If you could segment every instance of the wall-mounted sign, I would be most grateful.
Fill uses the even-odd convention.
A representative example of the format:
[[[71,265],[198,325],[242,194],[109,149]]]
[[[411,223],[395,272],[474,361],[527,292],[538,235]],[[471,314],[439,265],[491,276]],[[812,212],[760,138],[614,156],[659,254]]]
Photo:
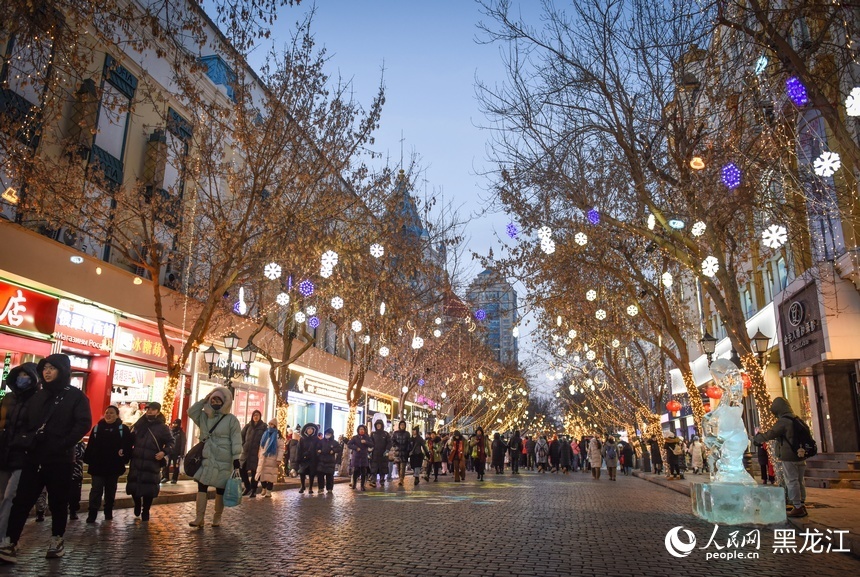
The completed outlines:
[[[121,322],[117,330],[114,346],[114,355],[131,358],[160,366],[166,368],[167,354],[160,336],[155,328],[128,324]],[[178,354],[183,342],[178,336],[168,333],[168,339],[174,347]]]
[[[64,343],[64,348],[81,351],[87,353],[108,353],[112,348],[116,330],[116,319],[114,315],[95,307],[61,299],[59,303],[54,337]]]
[[[347,387],[333,382],[320,380],[309,376],[304,375],[299,378],[298,384],[300,389],[308,393],[317,395],[341,401],[346,401]]]
[[[7,327],[17,332],[34,333],[42,337],[50,335],[53,331],[57,313],[58,299],[15,285],[0,281],[0,327]]]
[[[822,330],[818,299],[817,287],[814,282],[805,287],[779,307],[780,320],[782,356],[785,364],[785,371],[791,371],[806,363],[820,359],[821,354],[825,352],[825,345]]]

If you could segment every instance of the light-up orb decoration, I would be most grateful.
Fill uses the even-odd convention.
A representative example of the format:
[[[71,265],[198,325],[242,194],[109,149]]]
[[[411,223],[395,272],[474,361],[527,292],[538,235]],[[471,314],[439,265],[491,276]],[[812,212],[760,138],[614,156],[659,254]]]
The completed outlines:
[[[486,311],[482,309],[477,309],[474,314],[475,318],[479,321],[483,321],[486,319],[487,315]]]
[[[373,243],[370,248],[370,254],[375,258],[379,258],[383,256],[385,251],[382,245],[377,243]]]
[[[577,363],[581,362],[581,357],[578,355],[574,355],[573,359],[574,363]]]
[[[667,223],[670,228],[677,230],[683,229],[686,224],[682,219],[670,219]]]
[[[575,394],[576,390],[575,386],[574,385],[570,385],[568,389],[570,394],[572,395]]]
[[[574,241],[577,245],[581,246],[585,246],[588,242],[588,238],[586,234],[582,232],[579,232],[574,235]]]
[[[515,223],[508,223],[506,227],[506,232],[508,236],[512,239],[515,239],[518,235],[518,229]]]
[[[701,221],[697,221],[692,225],[691,230],[691,234],[695,237],[699,237],[703,235],[707,228],[705,223]]]
[[[667,288],[671,288],[673,284],[673,278],[671,274],[672,273],[666,272],[661,276],[661,281],[663,285]]]
[[[654,214],[649,214],[647,220],[647,226],[649,230],[653,230],[655,228],[656,224],[656,218]]]
[[[382,316],[384,316],[386,312],[386,304],[385,302],[381,302],[379,308],[379,314]]]
[[[417,384],[419,385],[417,386],[421,386],[423,387],[426,383],[427,382],[423,379],[419,379]]]
[[[312,295],[314,291],[314,287],[313,283],[309,280],[303,280],[299,285],[299,291],[304,297],[308,297]]]
[[[563,375],[560,371],[556,371],[554,375],[556,380],[560,380],[563,376]]]
[[[281,266],[273,262],[268,264],[264,268],[264,275],[267,279],[271,280],[275,280],[279,278],[282,274],[282,270]]]
[[[571,329],[568,333],[568,338],[572,339],[576,338],[577,334],[578,334],[576,330],[575,329]]]
[[[324,252],[321,258],[321,265],[327,267],[335,267],[338,263],[339,257],[337,253],[331,250],[327,250],[329,251]]]
[[[305,322],[307,317],[306,317],[305,313],[299,311],[295,313],[294,318],[296,323],[303,323]]]
[[[442,394],[441,392],[440,396],[442,399],[446,399],[447,397],[447,393],[446,391],[442,391]]]
[[[436,329],[433,331],[433,335],[436,339],[437,338],[441,337],[442,333],[442,331],[438,329]]]
[[[290,300],[290,298],[288,294],[284,292],[280,292],[276,297],[276,303],[281,306],[285,306],[289,304]]]
[[[729,163],[724,165],[721,172],[721,179],[724,185],[730,190],[732,190],[740,186],[741,182],[741,170],[733,163]]]
[[[321,266],[320,271],[319,275],[323,278],[329,278],[332,276],[333,272],[333,267]]]
[[[539,239],[543,240],[547,240],[551,239],[552,233],[552,229],[547,226],[542,226],[538,231],[537,235]]]
[[[787,242],[787,232],[785,227],[777,224],[773,224],[763,231],[762,236],[763,243],[768,247],[774,249],[778,249]]]
[[[337,296],[332,298],[330,304],[333,309],[338,310],[342,309],[344,305],[344,302],[342,298]]]
[[[363,335],[361,338],[361,342],[364,344],[369,344],[371,339],[372,338],[368,335]]]
[[[379,350],[379,355],[384,358],[389,356],[390,352],[389,348],[385,346],[381,346]]]
[[[307,323],[310,328],[315,329],[319,327],[320,325],[320,320],[317,316],[313,316],[308,319]]]
[[[586,292],[586,298],[588,301],[592,301],[596,300],[597,296],[597,292],[593,289],[591,289]]]
[[[627,307],[627,314],[632,317],[637,315],[639,311],[638,306],[634,304],[632,304]]]
[[[424,346],[424,342],[423,338],[419,337],[415,337],[412,339],[412,343],[411,345],[413,349],[420,349]]]
[[[846,113],[848,116],[855,117],[860,116],[860,87],[854,87],[845,100]]]
[[[587,212],[587,218],[589,222],[593,225],[599,224],[600,220],[600,213],[596,209],[592,209]]]
[[[358,320],[354,320],[351,325],[352,330],[357,333],[363,330],[363,324]]]
[[[620,345],[620,341],[617,339],[613,339],[611,342],[611,346],[614,348],[618,348]]]
[[[702,263],[702,274],[708,277],[712,277],[718,272],[719,268],[719,263],[717,259],[713,256],[708,256]]]
[[[545,239],[541,240],[540,247],[543,252],[549,255],[553,254],[556,250],[556,246],[555,242],[551,239]]]
[[[596,356],[596,354],[594,350],[589,350],[586,354],[586,356],[587,360],[591,361],[595,360]]]
[[[598,309],[595,313],[595,317],[599,320],[603,320],[606,318],[607,314],[605,310],[603,309]]]
[[[441,317],[436,317],[434,321],[434,322],[436,325],[440,325],[442,324],[442,320]]]
[[[786,92],[790,100],[798,107],[804,107],[809,103],[809,99],[807,91],[800,79],[795,76],[791,76],[786,81]]]
[[[305,312],[308,316],[312,316],[316,315],[318,309],[314,306],[309,306],[305,308]]]
[[[821,153],[821,155],[814,160],[814,171],[816,175],[823,177],[831,177],[841,166],[841,160],[838,153],[825,151]]]

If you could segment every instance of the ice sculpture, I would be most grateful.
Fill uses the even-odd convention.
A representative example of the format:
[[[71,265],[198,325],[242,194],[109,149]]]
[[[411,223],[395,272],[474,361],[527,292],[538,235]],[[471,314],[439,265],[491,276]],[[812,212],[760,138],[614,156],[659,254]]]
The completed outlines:
[[[704,417],[703,426],[705,437],[704,443],[710,451],[709,460],[711,475],[711,483],[694,483],[690,486],[693,511],[699,517],[718,524],[764,524],[783,523],[786,519],[784,490],[780,487],[758,485],[743,466],[743,456],[750,440],[742,418],[743,410],[740,404],[743,393],[743,381],[739,369],[728,359],[718,359],[709,367],[715,382],[723,393],[719,407]]]

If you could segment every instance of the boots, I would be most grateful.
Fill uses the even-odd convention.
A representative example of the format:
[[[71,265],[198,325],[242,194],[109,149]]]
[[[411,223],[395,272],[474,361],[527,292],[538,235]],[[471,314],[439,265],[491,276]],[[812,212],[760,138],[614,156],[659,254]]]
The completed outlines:
[[[212,521],[212,527],[219,527],[221,522],[221,518],[224,508],[223,495],[216,494],[215,500],[213,520]]]
[[[199,528],[203,528],[204,524],[204,518],[207,505],[208,495],[206,492],[198,492],[196,496],[196,516],[195,520],[189,523],[190,526]]]

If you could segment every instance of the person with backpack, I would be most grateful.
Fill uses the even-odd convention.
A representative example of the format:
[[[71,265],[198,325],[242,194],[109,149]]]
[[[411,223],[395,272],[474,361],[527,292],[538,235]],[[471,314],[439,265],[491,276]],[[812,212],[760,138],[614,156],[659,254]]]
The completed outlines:
[[[616,481],[618,461],[618,456],[617,447],[613,436],[609,436],[606,441],[601,452],[603,458],[611,481]]]
[[[550,450],[549,444],[547,441],[546,436],[542,435],[535,444],[534,455],[534,459],[538,473],[545,473],[548,467],[548,465]]]
[[[596,434],[589,439],[588,450],[588,458],[593,478],[599,481],[602,465],[602,444]]]
[[[807,425],[796,416],[787,400],[781,397],[777,397],[773,400],[770,411],[778,419],[771,429],[763,433],[759,433],[754,436],[753,442],[760,445],[772,440],[776,441],[773,446],[775,458],[781,462],[782,469],[789,500],[793,503],[794,509],[788,513],[788,517],[807,517],[808,513],[805,506],[806,490],[804,479],[807,458],[817,454],[817,446]]]

